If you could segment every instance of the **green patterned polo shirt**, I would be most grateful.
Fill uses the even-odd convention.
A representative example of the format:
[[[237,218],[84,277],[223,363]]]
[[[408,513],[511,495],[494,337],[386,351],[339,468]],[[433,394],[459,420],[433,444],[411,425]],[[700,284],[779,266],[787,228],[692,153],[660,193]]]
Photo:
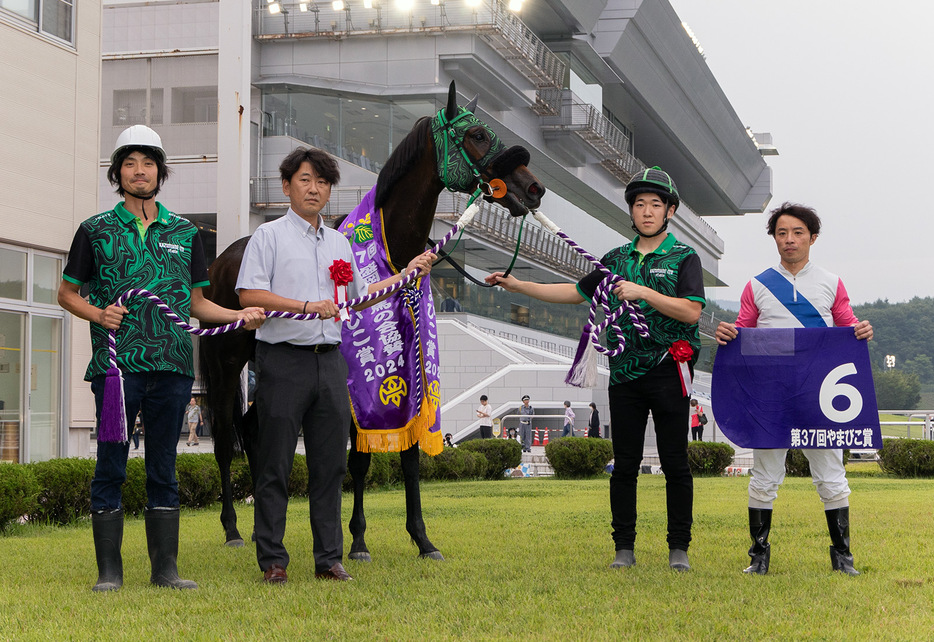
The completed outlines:
[[[129,289],[143,288],[157,295],[182,319],[190,318],[191,289],[209,284],[203,249],[195,225],[170,212],[159,203],[155,221],[143,232],[136,217],[125,209],[122,202],[113,209],[84,221],[76,232],[63,273],[65,281],[89,287],[88,302],[102,309],[116,302],[117,298]],[[192,341],[189,334],[170,320],[148,299],[136,296],[129,299],[125,304],[129,311],[116,333],[117,361],[122,372],[172,371],[193,377]],[[105,374],[109,364],[107,330],[96,323],[90,323],[93,355],[84,378],[89,381],[95,376]]]
[[[673,234],[669,233],[656,251],[644,256],[635,248],[638,237],[633,242],[610,251],[601,259],[601,263],[614,273],[629,281],[646,286],[666,296],[688,299],[706,304],[703,282],[703,274],[699,257],[692,248],[677,241]],[[646,338],[640,337],[626,315],[619,320],[625,342],[625,350],[620,354],[610,359],[610,385],[633,380],[645,374],[663,360],[674,342],[682,339],[688,341],[694,350],[692,364],[696,361],[700,345],[698,325],[685,323],[663,315],[643,301],[636,301],[640,306],[648,324],[650,336]],[[578,282],[577,289],[581,295],[590,301],[604,274],[596,270]],[[611,327],[607,332],[607,346],[614,349],[620,344],[615,332]],[[611,307],[614,311],[622,304],[611,294]]]

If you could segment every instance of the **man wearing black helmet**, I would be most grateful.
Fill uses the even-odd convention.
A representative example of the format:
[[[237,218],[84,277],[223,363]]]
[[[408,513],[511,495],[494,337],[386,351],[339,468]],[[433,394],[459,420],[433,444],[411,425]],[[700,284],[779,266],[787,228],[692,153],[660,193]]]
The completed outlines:
[[[106,374],[109,367],[108,331],[115,330],[117,364],[122,374],[125,409],[129,427],[141,410],[146,429],[146,529],[152,584],[179,589],[198,588],[195,582],[178,577],[179,494],[175,473],[176,448],[193,382],[193,356],[190,336],[143,298],[133,297],[120,307],[114,303],[127,289],[144,288],[159,296],[178,316],[223,324],[245,319],[250,330],[260,326],[265,316],[261,307],[235,311],[218,306],[203,297],[201,288],[209,283],[206,264],[196,227],[153,200],[170,172],[158,133],[138,124],[120,133],[107,175],[123,200],[112,210],[85,220],[76,231],[58,293],[58,304],[76,316],[90,322],[93,353],[86,375],[96,399],[98,425],[102,411]],[[122,486],[125,481],[129,444],[126,434],[121,443],[98,442],[96,470],[91,485],[91,518],[99,575],[95,592],[118,590],[124,581],[121,550],[123,531]],[[80,294],[83,285],[88,287],[87,300]]]
[[[687,552],[691,539],[693,483],[687,460],[687,425],[689,413],[689,397],[685,391],[684,371],[693,368],[700,345],[697,322],[705,302],[701,261],[693,249],[677,241],[666,229],[680,202],[675,184],[667,173],[656,167],[639,172],[628,184],[625,193],[635,240],[607,253],[600,262],[623,279],[610,288],[618,300],[611,305],[615,310],[624,300],[639,304],[646,318],[650,336],[642,338],[631,324],[621,325],[626,350],[610,360],[609,400],[615,463],[610,482],[610,499],[616,556],[610,567],[623,568],[635,565],[636,490],[649,411],[653,416],[659,456],[666,478],[669,560],[670,568],[680,571],[690,570]],[[576,284],[541,284],[520,281],[499,271],[487,277],[487,282],[548,302],[576,304],[592,298],[604,275],[597,269]],[[607,339],[609,348],[618,347],[620,339],[611,328]]]

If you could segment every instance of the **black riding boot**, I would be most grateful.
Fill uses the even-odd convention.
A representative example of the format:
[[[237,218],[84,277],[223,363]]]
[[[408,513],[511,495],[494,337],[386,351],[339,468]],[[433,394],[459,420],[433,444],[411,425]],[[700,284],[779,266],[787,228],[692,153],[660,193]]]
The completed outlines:
[[[124,513],[122,509],[111,511],[92,513],[92,530],[99,576],[97,582],[92,590],[96,592],[113,591],[121,589],[123,581],[123,572],[121,551],[124,527]]]
[[[825,511],[829,531],[832,543],[829,550],[833,569],[852,576],[860,575],[853,565],[853,557],[849,547],[850,542],[849,531],[849,507]]]
[[[151,561],[151,583],[158,586],[181,589],[195,589],[198,585],[193,581],[179,578],[177,568],[179,525],[180,512],[178,508],[170,509],[159,508],[145,510],[145,523],[149,556]]]
[[[751,564],[743,572],[749,574],[764,575],[768,573],[770,557],[770,545],[768,541],[771,526],[772,514],[772,509],[765,509],[749,508],[749,529],[753,544],[748,552],[751,558]]]

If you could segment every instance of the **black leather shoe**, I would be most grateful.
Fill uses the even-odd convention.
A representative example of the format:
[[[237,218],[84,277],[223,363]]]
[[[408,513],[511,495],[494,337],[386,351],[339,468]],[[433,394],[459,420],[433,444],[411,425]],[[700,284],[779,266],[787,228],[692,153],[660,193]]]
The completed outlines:
[[[353,579],[345,570],[341,563],[337,563],[325,571],[315,573],[315,579],[327,579],[337,581],[351,581]]]

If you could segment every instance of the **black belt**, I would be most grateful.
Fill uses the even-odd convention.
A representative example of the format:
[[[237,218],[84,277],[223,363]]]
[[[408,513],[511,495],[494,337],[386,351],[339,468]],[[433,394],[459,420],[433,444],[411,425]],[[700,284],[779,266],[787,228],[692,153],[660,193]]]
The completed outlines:
[[[318,354],[330,352],[340,347],[340,343],[335,344],[325,344],[305,345],[289,344],[291,347],[306,351],[312,352]]]

